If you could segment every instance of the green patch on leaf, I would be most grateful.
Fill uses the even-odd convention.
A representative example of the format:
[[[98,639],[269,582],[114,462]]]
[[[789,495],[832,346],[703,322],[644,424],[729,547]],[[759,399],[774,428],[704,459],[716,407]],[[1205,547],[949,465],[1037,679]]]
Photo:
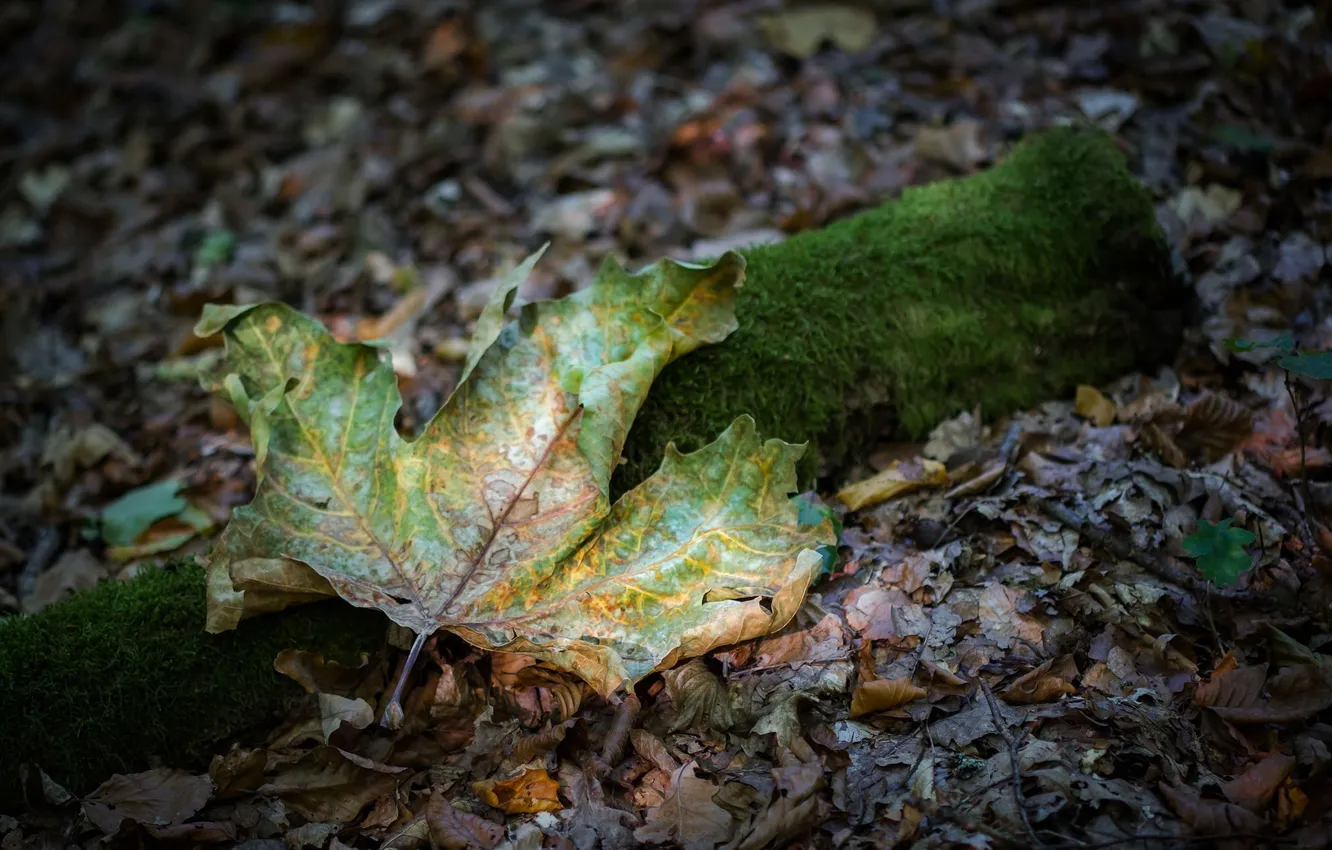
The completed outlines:
[[[1184,550],[1196,558],[1198,566],[1205,578],[1223,586],[1237,585],[1240,573],[1251,567],[1251,558],[1243,547],[1255,541],[1257,536],[1245,529],[1231,527],[1232,519],[1227,518],[1215,524],[1200,519],[1198,530],[1183,541]]]

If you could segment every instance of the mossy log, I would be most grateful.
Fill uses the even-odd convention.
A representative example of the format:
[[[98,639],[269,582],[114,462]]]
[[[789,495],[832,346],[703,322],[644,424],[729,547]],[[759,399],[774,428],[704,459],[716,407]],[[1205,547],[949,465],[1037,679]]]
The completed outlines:
[[[665,370],[635,422],[614,486],[622,491],[655,470],[668,440],[689,451],[713,439],[740,413],[752,414],[765,435],[811,443],[804,481],[847,460],[869,440],[889,435],[919,436],[947,415],[978,405],[990,416],[1063,395],[1077,382],[1097,382],[1167,357],[1177,343],[1182,288],[1169,276],[1169,257],[1148,196],[1131,178],[1111,141],[1096,132],[1057,129],[1031,138],[989,172],[908,190],[900,200],[818,231],[746,251],[747,277],[736,307],[741,327],[725,343],[690,354]],[[199,769],[225,742],[264,725],[300,689],[272,670],[276,652],[289,646],[345,656],[380,644],[386,620],[378,614],[331,601],[259,618],[221,636],[204,633],[203,571],[191,565],[101,586],[35,615],[0,622],[0,811],[15,807],[20,762],[34,761],[76,793],[86,792],[111,773],[141,770],[156,762]]]

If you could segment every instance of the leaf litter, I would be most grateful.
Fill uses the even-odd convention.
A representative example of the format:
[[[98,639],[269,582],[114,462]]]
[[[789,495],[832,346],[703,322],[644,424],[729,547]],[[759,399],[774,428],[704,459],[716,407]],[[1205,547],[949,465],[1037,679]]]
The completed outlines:
[[[373,658],[358,672],[287,658],[311,695],[260,747],[219,752],[206,777],[163,769],[114,779],[80,803],[30,770],[32,813],[0,821],[5,844],[40,840],[52,827],[109,840],[304,846],[633,846],[645,826],[686,808],[703,814],[688,836],[707,846],[1166,846],[1203,841],[1326,846],[1329,829],[1329,545],[1324,379],[1283,369],[1281,349],[1234,350],[1225,340],[1271,341],[1287,331],[1305,352],[1326,351],[1328,204],[1326,21],[1314,7],[1219,3],[1209,11],[1147,4],[1075,10],[965,4],[945,13],[905,4],[867,18],[850,4],[791,4],[784,17],[818,21],[819,42],[774,46],[774,8],[735,4],[608,13],[591,3],[574,17],[502,3],[440,15],[407,4],[353,2],[337,13],[299,6],[226,10],[191,30],[162,5],[122,21],[110,7],[44,17],[20,3],[10,15],[25,72],[3,83],[26,128],[5,137],[16,180],[0,215],[6,328],[0,550],[7,610],[45,603],[47,588],[154,567],[151,550],[115,565],[108,541],[83,534],[118,497],[166,482],[219,526],[253,495],[252,449],[234,415],[169,374],[210,350],[189,332],[203,302],[281,300],[319,316],[343,341],[376,337],[338,330],[391,316],[404,434],[419,434],[460,382],[478,317],[499,282],[548,235],[555,241],[517,296],[524,302],[586,287],[603,255],[714,257],[752,232],[779,239],[926,180],[978,167],[1015,134],[1081,114],[1118,130],[1204,307],[1173,370],[1084,391],[983,430],[970,413],[942,425],[927,448],[886,446],[825,491],[887,474],[879,503],[846,513],[836,561],[780,634],[713,651],[649,679],[616,706],[559,669],[514,654],[480,653],[442,633],[425,642],[397,731],[360,723],[358,701],[382,709],[402,659]],[[514,789],[544,770],[560,809],[511,815],[478,797],[474,783]],[[164,526],[137,544],[201,548],[206,530]],[[101,799],[130,811],[115,821],[82,813]],[[80,62],[83,88],[43,86]],[[945,465],[946,482],[923,475],[928,460]]]

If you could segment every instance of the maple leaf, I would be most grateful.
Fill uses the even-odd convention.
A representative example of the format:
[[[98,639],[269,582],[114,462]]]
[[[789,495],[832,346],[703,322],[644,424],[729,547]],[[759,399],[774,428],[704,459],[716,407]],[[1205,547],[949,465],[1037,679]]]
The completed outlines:
[[[208,560],[208,630],[233,629],[242,617],[335,593],[355,605],[377,609],[418,634],[415,653],[429,634],[444,628],[482,648],[527,653],[578,675],[604,695],[684,658],[780,628],[792,617],[822,560],[815,548],[834,541],[830,523],[801,527],[795,502],[795,463],[805,448],[756,437],[753,420],[742,416],[710,446],[685,456],[669,445],[661,469],[611,507],[608,483],[633,420],[655,376],[675,357],[725,338],[737,325],[732,305],[745,268],[742,256],[730,252],[707,268],[664,261],[632,275],[609,259],[589,287],[564,299],[526,304],[515,322],[504,324],[504,315],[537,254],[504,283],[483,313],[457,389],[414,441],[401,438],[392,422],[401,402],[393,370],[375,346],[339,343],[318,323],[281,304],[207,308],[196,333],[224,333],[228,371],[215,385],[249,422],[256,453],[257,487],[252,504],[237,509]]]
[[[1197,558],[1198,565],[1205,578],[1224,586],[1237,585],[1241,573],[1251,566],[1251,558],[1242,547],[1258,539],[1253,533],[1243,528],[1231,528],[1232,518],[1226,518],[1214,524],[1200,519],[1197,532],[1182,541],[1185,551]]]

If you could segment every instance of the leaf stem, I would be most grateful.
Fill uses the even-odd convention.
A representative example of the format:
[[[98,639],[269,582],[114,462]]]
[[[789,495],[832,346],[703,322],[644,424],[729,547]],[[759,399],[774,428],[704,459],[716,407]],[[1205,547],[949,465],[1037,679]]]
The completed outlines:
[[[395,728],[400,722],[402,715],[400,703],[405,684],[425,643],[429,636],[426,632],[419,632],[416,636],[408,656],[401,670],[392,695],[381,716],[380,725],[390,728]],[[398,722],[394,722],[395,717]]]

